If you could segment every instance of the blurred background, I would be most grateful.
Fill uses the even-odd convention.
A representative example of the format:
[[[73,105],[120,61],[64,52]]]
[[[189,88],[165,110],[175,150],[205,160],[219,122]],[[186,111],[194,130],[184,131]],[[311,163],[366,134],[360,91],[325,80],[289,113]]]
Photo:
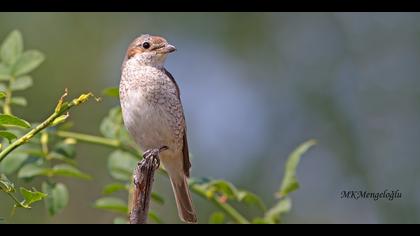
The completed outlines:
[[[293,208],[283,221],[287,223],[415,223],[420,221],[420,145],[416,145],[420,137],[420,14],[412,13],[0,13],[0,37],[2,41],[11,30],[18,29],[22,32],[26,49],[37,49],[45,53],[47,59],[33,74],[35,86],[20,94],[28,98],[28,108],[15,108],[15,113],[31,121],[41,121],[49,114],[66,87],[74,97],[89,90],[99,95],[104,88],[119,85],[120,69],[127,46],[136,37],[143,33],[162,35],[179,50],[168,57],[166,67],[174,76],[179,84],[188,126],[188,135],[192,157],[192,177],[206,176],[230,180],[238,187],[248,189],[258,194],[270,205],[275,202],[274,193],[279,187],[287,155],[301,143],[311,138],[318,139],[318,145],[306,154],[297,170],[301,188],[292,194]],[[70,205],[56,217],[49,217],[41,202],[29,211],[19,210],[9,223],[112,223],[113,214],[92,208],[92,204],[101,194],[102,187],[112,180],[107,171],[106,162],[110,149],[80,143],[77,158],[81,169],[95,177],[91,182],[65,180],[70,190]],[[71,111],[71,119],[75,124],[73,130],[98,135],[100,122],[110,108],[119,104],[117,99],[105,98],[99,103],[91,102]],[[341,199],[340,192],[344,190],[362,190],[381,192],[385,190],[400,190],[403,198],[390,201],[383,199],[378,201]],[[167,198],[165,205],[155,209],[166,222],[179,222],[169,183],[166,179],[158,176],[154,187]],[[209,215],[215,208],[209,203],[193,196],[202,222],[206,222]],[[9,215],[11,202],[2,194],[0,198],[0,215]]]

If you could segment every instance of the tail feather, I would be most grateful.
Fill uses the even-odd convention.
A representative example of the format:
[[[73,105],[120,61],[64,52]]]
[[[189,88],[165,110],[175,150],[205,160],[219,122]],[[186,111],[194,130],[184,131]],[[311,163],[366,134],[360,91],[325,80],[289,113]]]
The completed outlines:
[[[174,194],[175,194],[175,198],[179,216],[181,220],[187,223],[196,223],[197,219],[195,211],[193,206],[192,203],[191,195],[189,190],[187,177],[184,175],[180,176],[171,176],[171,182]]]

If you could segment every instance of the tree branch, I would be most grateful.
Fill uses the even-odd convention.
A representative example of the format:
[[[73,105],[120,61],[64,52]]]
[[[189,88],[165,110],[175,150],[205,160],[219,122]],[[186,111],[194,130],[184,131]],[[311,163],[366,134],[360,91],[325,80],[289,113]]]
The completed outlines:
[[[129,220],[130,224],[146,224],[147,220],[147,217],[154,178],[155,169],[156,171],[159,167],[159,152],[168,148],[166,146],[159,149],[149,150],[145,152],[144,157],[138,164],[134,171],[133,177],[134,181],[134,189],[133,191],[131,208],[129,216]]]

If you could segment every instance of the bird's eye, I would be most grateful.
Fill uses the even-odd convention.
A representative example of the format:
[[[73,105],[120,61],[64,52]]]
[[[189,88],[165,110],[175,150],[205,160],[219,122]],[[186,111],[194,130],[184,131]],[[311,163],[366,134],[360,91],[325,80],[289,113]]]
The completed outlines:
[[[146,42],[145,41],[142,45],[142,47],[146,49],[150,48],[150,43]]]

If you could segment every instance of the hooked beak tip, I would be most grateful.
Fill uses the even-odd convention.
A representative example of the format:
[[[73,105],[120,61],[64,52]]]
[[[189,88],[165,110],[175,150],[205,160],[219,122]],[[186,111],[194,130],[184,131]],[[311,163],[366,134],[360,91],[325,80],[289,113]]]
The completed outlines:
[[[169,53],[176,51],[176,47],[170,44],[169,44],[165,46],[166,52]]]

